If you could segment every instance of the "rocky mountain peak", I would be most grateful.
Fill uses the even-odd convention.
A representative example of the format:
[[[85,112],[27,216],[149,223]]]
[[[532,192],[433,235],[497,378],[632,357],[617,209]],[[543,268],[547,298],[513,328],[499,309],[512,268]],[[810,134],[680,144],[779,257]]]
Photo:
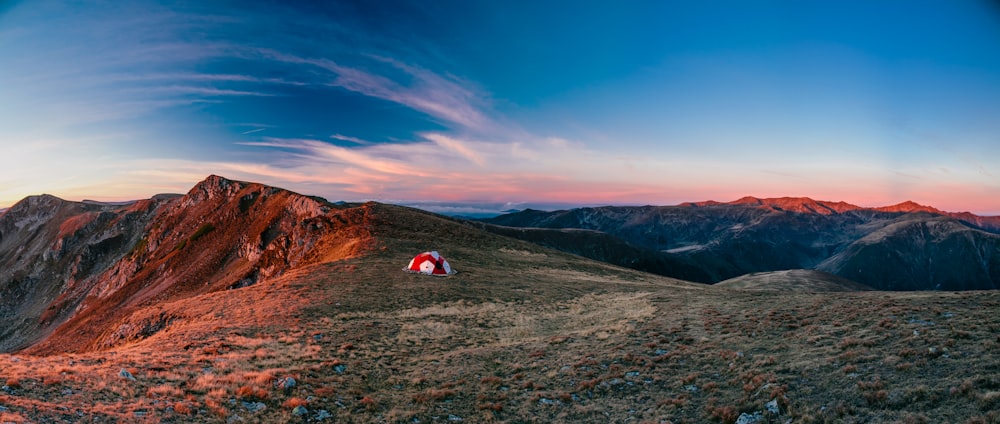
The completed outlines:
[[[134,310],[150,304],[249,286],[298,268],[350,257],[373,246],[364,208],[331,205],[321,200],[263,184],[236,181],[212,174],[183,195],[162,195],[125,204],[65,201],[51,196],[32,196],[0,216],[0,294],[0,315],[12,311],[25,319],[6,329],[0,327],[0,351],[32,346],[40,352],[84,350],[111,346],[143,335],[126,330],[101,333],[100,328],[114,328]]]
[[[53,207],[65,202],[65,200],[55,196],[47,194],[43,194],[41,195],[35,195],[26,197],[12,206],[10,210],[15,211],[19,211],[40,208]]]
[[[195,185],[186,195],[194,201],[200,201],[222,197],[230,197],[250,183],[230,180],[217,175],[210,175],[209,177]]]
[[[732,205],[738,205],[761,206],[786,211],[804,213],[813,213],[823,215],[827,215],[841,213],[858,209],[861,207],[844,202],[840,202],[818,201],[808,197],[759,198],[750,196],[747,196],[727,204]]]
[[[894,205],[876,208],[874,209],[882,212],[903,213],[926,212],[937,214],[945,214],[942,211],[933,207],[922,205],[912,201],[908,200],[907,201]]]

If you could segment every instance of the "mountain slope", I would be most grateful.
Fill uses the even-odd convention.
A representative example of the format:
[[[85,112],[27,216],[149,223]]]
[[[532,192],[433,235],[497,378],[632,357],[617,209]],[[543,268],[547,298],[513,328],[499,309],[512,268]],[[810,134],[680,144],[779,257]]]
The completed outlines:
[[[277,188],[211,176],[184,195],[161,196],[125,205],[67,202],[50,196],[28,199],[0,218],[4,246],[0,256],[12,264],[0,282],[0,293],[6,293],[0,314],[6,331],[0,341],[4,350],[20,349],[33,355],[101,350],[150,338],[191,314],[184,312],[195,307],[165,310],[162,305],[184,303],[202,296],[251,286],[324,263],[337,262],[370,252],[407,222],[419,227],[424,241],[406,251],[408,255],[462,239],[470,246],[485,235],[492,243],[510,239],[485,233],[465,223],[414,210],[378,205],[337,205]],[[380,302],[400,297],[386,293]],[[414,234],[406,234],[407,241],[418,238]],[[522,244],[510,249],[525,251]],[[52,249],[74,253],[55,254]]]
[[[660,254],[656,251],[632,245],[616,237],[599,231],[574,229],[518,228],[479,223],[480,228],[490,232],[521,240],[528,241],[546,247],[582,256],[588,258],[620,266],[689,281],[706,283],[711,281],[711,276],[695,264],[687,263],[680,259]]]
[[[820,271],[810,270],[786,270],[772,272],[748,274],[719,282],[715,286],[733,289],[774,291],[786,293],[793,292],[847,292],[872,290],[871,288],[832,274]]]
[[[0,278],[0,292],[5,293],[1,315],[12,320],[0,339],[0,345],[6,350],[34,344],[30,351],[38,353],[89,350],[145,336],[163,326],[161,321],[112,328],[115,323],[139,307],[252,284],[303,265],[349,257],[366,248],[367,235],[359,212],[350,208],[338,208],[323,201],[263,185],[231,181],[213,175],[182,196],[161,196],[124,206],[68,202],[49,196],[25,199],[0,218],[0,256],[7,264]]]
[[[968,252],[982,250],[984,258],[994,256],[993,234],[982,230],[992,228],[998,217],[977,217],[966,214],[949,214],[910,202],[883,208],[867,209],[841,202],[826,202],[803,198],[761,199],[748,197],[730,203],[702,202],[663,207],[607,207],[548,212],[529,210],[482,220],[487,223],[510,227],[565,229],[576,228],[603,232],[625,244],[641,248],[642,252],[628,251],[617,256],[647,257],[644,262],[685,265],[649,270],[681,279],[706,274],[708,279],[691,278],[699,281],[716,282],[750,273],[794,269],[815,269],[830,261],[823,269],[879,289],[934,289],[953,290],[996,287],[1000,280],[991,270],[990,260],[975,262],[980,271],[970,272],[948,267],[971,264],[965,256]],[[898,279],[878,270],[879,261],[871,256],[875,250],[848,247],[852,244],[901,220],[942,219],[969,230],[965,235],[969,244],[962,249],[932,248],[941,240],[932,240],[927,244],[918,239],[892,238],[893,242],[902,245],[910,243],[923,249],[909,252],[937,263],[935,283],[925,278],[917,278],[907,285],[899,284]],[[907,271],[911,277],[927,267]],[[862,255],[867,258],[849,259],[845,255]],[[851,263],[853,271],[836,264]],[[615,262],[629,267],[628,259]]]
[[[48,348],[0,355],[0,421],[5,422],[574,422],[736,422],[741,414],[766,416],[777,422],[990,422],[1000,417],[995,372],[1000,363],[995,332],[1000,292],[865,292],[817,293],[728,289],[674,280],[598,262],[482,230],[479,226],[408,208],[374,203],[331,207],[318,200],[259,185],[211,179],[183,197],[169,198],[155,209],[139,240],[116,263],[142,265],[117,288],[111,284],[107,297],[85,300],[84,305],[117,305],[125,310],[97,309],[118,318],[101,320],[85,306],[52,335],[64,338],[84,329],[71,324],[87,318],[101,344],[48,343]],[[401,269],[416,252],[439,249],[459,273],[443,278],[405,273]],[[255,269],[266,276],[247,286],[235,278]],[[164,277],[141,278],[145,269],[162,267]],[[288,249],[300,240],[316,240],[312,249]],[[271,238],[255,262],[253,248]]]
[[[852,243],[843,250],[820,264],[817,269],[859,281],[878,281],[880,288],[890,290],[979,290],[1000,288],[1000,235],[992,234],[971,228],[951,218],[924,214],[911,214],[900,218],[889,225],[872,232]]]
[[[0,319],[5,324],[0,327],[0,352],[28,344],[50,333],[78,307],[84,298],[73,293],[88,292],[99,280],[98,276],[114,264],[117,259],[128,253],[141,237],[144,227],[151,221],[156,210],[167,201],[169,197],[163,196],[125,206],[118,206],[67,202],[52,196],[44,195],[26,198],[0,216]]]

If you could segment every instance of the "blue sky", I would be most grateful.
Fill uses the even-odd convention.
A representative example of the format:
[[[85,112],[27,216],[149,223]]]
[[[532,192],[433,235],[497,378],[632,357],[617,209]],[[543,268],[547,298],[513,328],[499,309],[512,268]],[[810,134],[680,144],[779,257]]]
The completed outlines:
[[[669,204],[700,200],[733,200],[743,196],[806,196],[876,207],[911,200],[948,210],[1000,215],[1000,5],[989,1],[763,2],[368,2],[268,2],[54,1],[4,1],[0,13],[0,208],[31,194],[50,193],[70,199],[125,200],[184,190],[210,174],[267,183],[337,200],[513,205],[536,203],[591,204]]]

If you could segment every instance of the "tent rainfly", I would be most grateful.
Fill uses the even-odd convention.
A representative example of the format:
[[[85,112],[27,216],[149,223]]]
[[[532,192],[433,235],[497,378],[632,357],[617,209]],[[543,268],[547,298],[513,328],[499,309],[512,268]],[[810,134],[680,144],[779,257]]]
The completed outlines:
[[[436,251],[423,252],[419,254],[410,261],[408,266],[404,270],[410,272],[439,276],[445,276],[455,274],[446,259]]]

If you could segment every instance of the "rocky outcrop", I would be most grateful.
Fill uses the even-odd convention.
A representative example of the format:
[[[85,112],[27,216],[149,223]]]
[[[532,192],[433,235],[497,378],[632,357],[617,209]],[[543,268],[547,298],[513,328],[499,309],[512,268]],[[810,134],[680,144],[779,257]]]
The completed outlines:
[[[131,316],[141,306],[217,291],[246,287],[301,266],[347,258],[370,247],[371,238],[365,225],[365,206],[333,205],[323,200],[260,184],[233,181],[212,175],[183,195],[161,195],[124,205],[68,202],[48,195],[24,199],[0,218],[0,352],[25,348],[36,353],[76,351],[107,347],[153,334],[171,323],[172,317]]]
[[[0,324],[0,352],[25,346],[45,336],[77,310],[85,294],[99,282],[99,276],[114,265],[116,260],[125,255],[134,243],[141,238],[141,234],[159,203],[120,205],[67,202],[53,196],[44,195],[29,197],[10,208],[8,212],[0,216]]]

